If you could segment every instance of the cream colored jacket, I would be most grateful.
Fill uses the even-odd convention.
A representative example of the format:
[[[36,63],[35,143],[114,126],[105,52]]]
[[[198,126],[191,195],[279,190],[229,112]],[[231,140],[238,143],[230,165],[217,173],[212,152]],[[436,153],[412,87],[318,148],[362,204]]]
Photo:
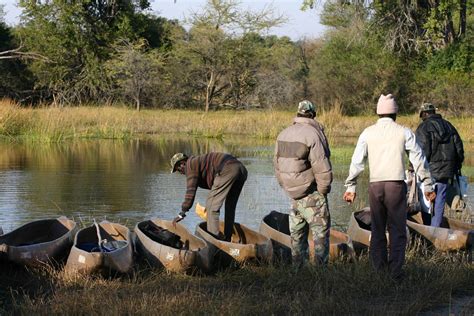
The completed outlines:
[[[364,169],[366,157],[368,160],[370,175],[370,182],[393,181],[398,181],[405,180],[405,158],[407,152],[409,160],[412,164],[417,175],[424,184],[425,192],[429,192],[433,191],[433,182],[429,171],[427,162],[419,145],[417,144],[414,133],[409,129],[396,123],[390,118],[380,118],[377,123],[365,129],[359,137],[352,159],[348,177],[345,183],[348,192],[355,192],[358,177]]]

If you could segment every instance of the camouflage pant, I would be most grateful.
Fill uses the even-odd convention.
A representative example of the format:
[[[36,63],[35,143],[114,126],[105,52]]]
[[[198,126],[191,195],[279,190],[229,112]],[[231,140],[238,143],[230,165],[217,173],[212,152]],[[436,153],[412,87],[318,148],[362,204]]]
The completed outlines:
[[[329,255],[330,216],[328,207],[327,198],[318,192],[315,192],[299,200],[293,201],[292,209],[289,218],[289,225],[291,237],[293,263],[300,266],[309,258],[309,253],[308,236],[310,232],[314,243],[314,262],[318,264],[327,264]]]

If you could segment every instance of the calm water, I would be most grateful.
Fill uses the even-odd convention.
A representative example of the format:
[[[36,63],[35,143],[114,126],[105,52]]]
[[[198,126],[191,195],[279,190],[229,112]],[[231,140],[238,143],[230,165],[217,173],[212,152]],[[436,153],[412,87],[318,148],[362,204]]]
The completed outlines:
[[[223,141],[188,138],[160,138],[147,140],[117,141],[109,140],[68,142],[59,144],[34,144],[0,143],[0,224],[6,232],[28,221],[65,215],[74,219],[82,226],[88,224],[94,219],[98,220],[107,219],[125,224],[131,228],[139,221],[153,217],[172,219],[179,211],[185,191],[185,177],[179,174],[170,174],[169,158],[176,152],[182,151],[191,154],[199,154],[211,151],[220,151],[232,153],[240,159],[248,169],[249,175],[237,207],[236,221],[257,229],[263,216],[272,210],[288,211],[290,201],[275,180],[272,164],[273,142],[255,142],[243,144],[232,140]],[[339,154],[339,159],[333,159],[335,178],[329,200],[333,227],[346,228],[351,210],[366,204],[367,177],[361,180],[357,206],[349,207],[342,201],[343,185],[353,147],[351,146],[349,154]],[[190,212],[183,222],[192,232],[200,220],[194,212]],[[195,200],[205,205],[207,190],[199,189]]]

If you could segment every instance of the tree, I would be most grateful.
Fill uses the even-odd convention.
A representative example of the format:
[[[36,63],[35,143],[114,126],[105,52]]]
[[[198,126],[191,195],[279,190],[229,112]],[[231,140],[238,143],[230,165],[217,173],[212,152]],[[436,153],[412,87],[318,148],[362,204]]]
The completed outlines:
[[[189,66],[188,70],[197,81],[196,86],[201,91],[204,98],[205,111],[208,111],[215,98],[220,97],[221,104],[232,98],[236,106],[241,106],[243,98],[243,94],[247,94],[252,80],[254,80],[254,75],[250,68],[253,51],[252,42],[248,40],[248,34],[258,34],[283,22],[283,18],[274,16],[272,9],[268,7],[260,12],[243,11],[239,9],[236,0],[209,0],[203,12],[192,15],[189,21],[192,26],[188,36],[177,38],[174,52],[175,58],[179,58],[181,63],[185,63]]]
[[[6,25],[3,19],[4,14],[1,5],[0,7],[0,73],[2,74],[0,77],[0,97],[8,97],[20,101],[31,100],[32,95],[28,95],[32,88],[33,82],[32,75],[28,71],[22,59],[30,57],[31,58],[41,58],[35,54],[22,51],[16,42],[11,28]]]
[[[116,57],[108,61],[107,66],[109,76],[114,80],[120,89],[119,90],[124,97],[133,99],[137,110],[140,110],[144,99],[152,95],[159,81],[157,79],[160,75],[160,69],[162,65],[161,57],[154,51],[146,52],[146,43],[143,39],[134,44],[126,41],[116,46]]]
[[[370,1],[358,0],[330,0],[325,2],[337,7],[344,12],[356,8],[364,7],[370,11],[369,19],[372,24],[374,32],[382,31],[382,35],[385,40],[385,45],[393,51],[403,54],[418,53],[426,49],[440,50],[451,44],[460,40],[466,35],[467,15],[472,15],[473,2],[466,0],[414,0],[394,1],[374,0]],[[314,8],[319,2],[315,0],[304,0],[302,6],[303,10]]]
[[[260,62],[259,68],[256,74],[257,79],[254,95],[258,101],[254,102],[265,107],[271,108],[285,106],[289,104],[295,104],[296,99],[306,98],[310,98],[310,93],[307,88],[308,84],[307,77],[309,69],[307,63],[307,48],[302,42],[294,43],[287,37],[279,38],[275,36],[263,37],[258,49],[258,54],[257,58]]]
[[[46,57],[50,62],[42,60],[34,60],[29,64],[29,68],[37,78],[36,86],[49,92],[56,104],[80,103],[100,100],[107,97],[107,93],[110,89],[110,84],[104,69],[105,62],[113,51],[112,46],[119,38],[132,39],[136,38],[136,15],[149,6],[147,1],[136,2],[131,0],[117,1],[97,0],[63,1],[50,1],[40,2],[36,1],[20,0],[19,4],[23,9],[18,35],[28,51],[34,51]]]

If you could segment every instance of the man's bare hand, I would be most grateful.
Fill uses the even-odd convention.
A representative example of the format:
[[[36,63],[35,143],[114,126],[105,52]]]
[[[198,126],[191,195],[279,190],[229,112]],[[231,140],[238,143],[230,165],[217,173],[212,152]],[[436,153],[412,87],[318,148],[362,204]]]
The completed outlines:
[[[184,212],[180,212],[177,217],[174,218],[172,222],[174,228],[176,228],[176,224],[185,218],[186,214]]]
[[[354,192],[345,192],[343,196],[343,200],[350,204],[352,204],[356,198],[356,193]]]
[[[425,192],[424,194],[426,199],[430,202],[433,202],[434,201],[436,197],[436,193],[434,192]]]

